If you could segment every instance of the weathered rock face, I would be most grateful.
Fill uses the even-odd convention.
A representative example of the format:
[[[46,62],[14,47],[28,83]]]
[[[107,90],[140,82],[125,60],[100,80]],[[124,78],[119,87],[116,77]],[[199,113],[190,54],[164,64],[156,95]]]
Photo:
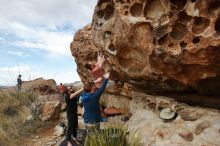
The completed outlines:
[[[219,123],[220,119],[220,112],[216,110],[188,106],[188,105],[177,102],[173,99],[167,97],[159,96],[154,96],[133,92],[136,97],[131,101],[130,105],[130,110],[133,116],[131,118],[128,123],[129,130],[137,130],[143,139],[143,144],[147,146],[166,146],[173,145],[171,146],[201,145],[205,145],[216,146],[220,144],[218,137],[220,136],[220,131],[219,133],[220,125]],[[175,109],[178,114],[177,118],[173,120],[169,121],[165,121],[159,117],[161,109],[173,106],[171,105],[175,105]]]
[[[64,103],[61,96],[58,94],[50,94],[52,95],[47,95],[39,96],[37,100],[33,104],[32,102],[33,109],[36,109],[36,113],[41,120],[44,121],[51,121],[59,119],[59,116],[62,109],[62,104],[64,104]]]
[[[45,94],[56,93],[57,89],[56,88],[56,83],[53,79],[47,80],[46,80],[42,78],[40,78],[30,81],[25,81],[22,86],[22,90],[31,90],[35,91],[40,94]]]
[[[130,79],[159,80],[165,81],[170,80],[174,80],[187,85],[198,85],[200,81],[219,76],[220,58],[220,48],[219,22],[220,16],[219,1],[211,0],[206,1],[202,0],[192,1],[183,0],[179,1],[175,0],[165,1],[154,0],[142,1],[117,2],[105,1],[100,0],[95,10],[94,18],[92,27],[93,27],[92,31],[95,43],[98,47],[108,51],[112,58],[111,65],[115,65],[122,72],[126,73]],[[214,4],[216,7],[212,8]]]
[[[88,26],[76,34],[71,48],[79,66],[79,72],[82,78],[85,79],[84,70],[80,67],[83,59],[94,56],[95,51],[101,50],[105,50],[105,55],[108,60],[106,70],[110,69],[114,70],[120,80],[128,82],[134,85],[140,85],[149,89],[170,91],[168,90],[177,91],[186,90],[186,87],[191,87],[205,93],[219,93],[219,89],[220,71],[220,1],[215,0],[134,0],[99,0],[94,13],[92,25],[92,29]],[[158,89],[154,89],[156,84]]]
[[[75,58],[76,63],[78,68],[77,69],[77,70],[82,81],[83,82],[85,83],[85,81],[91,81],[91,79],[88,72],[85,68],[84,66],[88,61],[88,59],[94,59],[95,62],[95,59],[97,54],[98,53],[96,52],[100,50],[94,45],[92,38],[91,31],[91,27],[92,26],[88,25],[81,30],[76,33],[74,37],[74,40],[71,44],[71,50],[72,54]]]

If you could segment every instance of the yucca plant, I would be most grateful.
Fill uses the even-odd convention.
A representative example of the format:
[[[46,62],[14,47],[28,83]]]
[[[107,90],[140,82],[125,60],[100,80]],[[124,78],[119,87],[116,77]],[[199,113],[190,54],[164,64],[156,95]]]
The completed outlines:
[[[127,133],[127,128],[124,126],[111,126],[99,131],[95,131],[87,136],[85,141],[85,145],[83,146],[141,146],[142,139],[141,138],[136,131],[128,132]]]

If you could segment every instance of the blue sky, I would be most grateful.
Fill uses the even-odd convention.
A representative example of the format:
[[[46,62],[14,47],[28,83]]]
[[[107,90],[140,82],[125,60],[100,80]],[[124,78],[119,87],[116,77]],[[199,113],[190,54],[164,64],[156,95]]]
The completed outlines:
[[[73,39],[75,32],[89,23],[91,23],[93,13],[97,0],[24,0],[0,0],[0,59],[1,57],[0,66],[0,85],[12,85],[16,83],[16,78],[20,71],[23,80],[28,80],[40,77],[47,79],[53,78],[58,83],[62,82],[67,83],[76,81],[80,79],[76,71],[76,66],[74,59],[71,55],[69,46]]]

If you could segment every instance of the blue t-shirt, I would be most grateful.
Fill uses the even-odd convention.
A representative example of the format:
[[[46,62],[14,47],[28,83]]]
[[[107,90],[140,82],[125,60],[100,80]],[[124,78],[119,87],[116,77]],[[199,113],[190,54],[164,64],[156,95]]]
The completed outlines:
[[[87,123],[98,123],[102,120],[101,115],[99,103],[99,100],[101,96],[105,89],[108,82],[108,79],[104,79],[104,80],[101,87],[94,93],[90,93],[84,92],[82,96],[82,102],[85,110],[84,115],[84,122]]]

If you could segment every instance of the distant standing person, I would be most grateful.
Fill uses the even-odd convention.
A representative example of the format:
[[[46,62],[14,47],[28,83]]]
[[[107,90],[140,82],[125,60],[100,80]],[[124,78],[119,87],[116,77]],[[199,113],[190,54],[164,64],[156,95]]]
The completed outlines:
[[[19,75],[18,74],[17,83],[17,87],[19,92],[21,90],[22,82],[21,77],[23,76]]]
[[[83,91],[83,88],[75,92],[75,88],[74,90],[73,86],[68,86],[65,92],[65,93],[64,97],[67,105],[67,112],[68,126],[67,135],[68,145],[66,146],[73,146],[73,141],[77,141],[77,133],[78,123],[77,106],[77,99]],[[72,137],[73,135],[73,139],[72,141]]]
[[[63,97],[64,96],[65,88],[65,87],[61,82],[60,85],[60,93]]]

